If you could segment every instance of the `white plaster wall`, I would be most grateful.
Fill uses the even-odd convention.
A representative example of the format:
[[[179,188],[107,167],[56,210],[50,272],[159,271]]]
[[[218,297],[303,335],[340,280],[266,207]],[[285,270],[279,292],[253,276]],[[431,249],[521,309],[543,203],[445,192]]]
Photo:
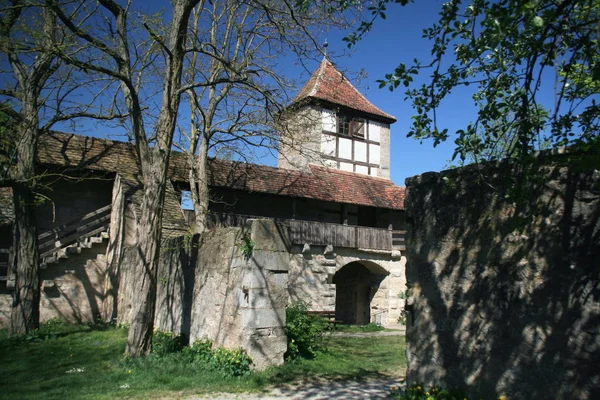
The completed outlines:
[[[381,138],[380,141],[381,146],[380,155],[380,167],[378,173],[378,177],[389,178],[390,176],[390,129],[389,125],[381,126],[380,133]]]
[[[333,135],[323,134],[321,138],[321,151],[323,155],[331,156],[335,156],[336,150],[336,137]]]
[[[368,132],[369,130],[368,137],[369,141],[374,141],[379,142],[380,140],[380,133],[381,129],[384,125],[380,123],[373,121],[369,121],[369,125]]]
[[[334,111],[326,109],[322,109],[321,111],[322,115],[322,128],[324,131],[337,132],[336,115]]]
[[[363,162],[367,162],[367,146],[365,142],[355,141],[354,142],[354,160],[357,161]]]

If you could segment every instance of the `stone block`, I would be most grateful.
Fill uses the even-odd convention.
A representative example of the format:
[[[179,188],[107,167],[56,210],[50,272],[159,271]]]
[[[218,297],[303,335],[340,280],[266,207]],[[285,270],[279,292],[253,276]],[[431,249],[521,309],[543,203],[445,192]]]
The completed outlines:
[[[284,271],[288,271],[290,267],[290,258],[289,253],[285,252],[277,251],[261,250],[255,249],[252,253],[251,261],[256,267],[267,270]]]
[[[288,252],[291,246],[288,227],[269,219],[258,219],[254,220],[249,220],[251,237],[255,244],[255,250],[259,249],[263,250],[283,252]]]
[[[242,346],[253,360],[253,368],[257,370],[262,370],[268,367],[283,364],[284,360],[283,356],[287,350],[287,338],[282,329],[274,329],[269,328],[265,329],[248,329],[244,330],[244,336]]]
[[[268,328],[272,327],[276,328],[285,326],[285,308],[275,309],[256,309],[241,309],[238,311],[240,318],[240,324],[245,329]]]

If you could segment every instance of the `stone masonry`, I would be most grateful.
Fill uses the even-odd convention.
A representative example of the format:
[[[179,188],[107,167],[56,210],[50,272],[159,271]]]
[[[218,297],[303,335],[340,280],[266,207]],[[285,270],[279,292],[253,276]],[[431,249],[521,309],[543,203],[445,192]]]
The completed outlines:
[[[472,398],[545,399],[600,399],[600,252],[600,174],[585,158],[563,155],[550,159],[539,158],[533,165],[521,166],[507,162],[485,165],[483,169],[473,166],[437,173],[428,173],[407,179],[407,275],[409,290],[407,335],[408,381],[462,388]]]
[[[385,325],[397,323],[404,305],[403,294],[406,289],[406,278],[403,272],[405,267],[406,257],[398,252],[394,253],[345,248],[326,248],[322,246],[293,246],[290,253],[289,292],[291,301],[302,301],[308,304],[310,309],[318,311],[334,311],[336,304],[336,286],[333,282],[334,275],[345,266],[353,262],[360,262],[373,272],[385,276],[381,282],[376,288],[370,304],[371,312],[371,322],[380,322]],[[381,313],[380,317],[375,318]]]

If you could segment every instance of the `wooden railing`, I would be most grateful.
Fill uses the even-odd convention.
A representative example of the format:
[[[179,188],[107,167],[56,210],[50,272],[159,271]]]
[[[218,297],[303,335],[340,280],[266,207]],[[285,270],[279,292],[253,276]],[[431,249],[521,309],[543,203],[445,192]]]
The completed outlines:
[[[293,244],[306,244],[321,246],[332,245],[336,247],[355,248],[391,251],[393,249],[403,250],[404,236],[405,231],[394,231],[386,229],[309,221],[282,219],[275,219],[290,227],[290,239]],[[210,213],[207,218],[209,230],[218,227],[236,227],[243,226],[248,219],[258,219],[266,217],[224,213]],[[194,220],[193,210],[183,210],[187,220],[191,225]]]
[[[290,238],[292,243],[297,244],[302,244],[307,243],[313,245],[332,245],[335,247],[340,247],[383,250],[392,250],[392,231],[385,229],[327,223],[307,221],[289,220],[285,222],[290,225]]]
[[[42,233],[38,236],[38,246],[40,254],[40,258],[46,257],[69,245],[76,243],[81,240],[98,234],[107,230],[110,223],[111,210],[112,206],[110,204],[106,206],[76,218],[67,223],[46,232]]]

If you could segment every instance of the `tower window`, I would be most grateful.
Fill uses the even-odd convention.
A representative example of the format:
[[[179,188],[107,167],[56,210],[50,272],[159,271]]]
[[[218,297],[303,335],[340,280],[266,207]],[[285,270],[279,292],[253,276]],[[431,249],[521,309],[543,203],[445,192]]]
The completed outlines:
[[[365,137],[365,119],[352,117],[348,115],[342,114],[337,114],[337,133],[341,135],[363,138]]]

